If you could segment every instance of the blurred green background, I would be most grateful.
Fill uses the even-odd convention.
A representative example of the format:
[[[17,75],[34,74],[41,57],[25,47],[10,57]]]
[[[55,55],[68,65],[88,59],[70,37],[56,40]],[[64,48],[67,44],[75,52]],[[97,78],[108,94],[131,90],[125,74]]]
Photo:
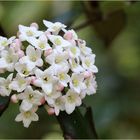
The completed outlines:
[[[45,19],[52,21],[60,21],[73,28],[77,29],[79,37],[87,41],[87,43],[93,50],[96,55],[96,64],[99,68],[99,72],[97,75],[98,87],[97,94],[87,97],[84,101],[86,104],[92,107],[95,124],[99,138],[119,138],[124,139],[140,138],[140,73],[140,2],[119,1],[114,2],[109,1],[99,2],[91,1],[93,2],[83,1],[38,1],[17,1],[13,2],[0,2],[0,35],[6,34],[7,38],[16,34],[19,24],[28,25],[32,22],[37,22],[43,30],[42,20]],[[55,117],[53,116],[48,116],[46,112],[43,108],[38,111],[40,118],[40,122],[33,122],[28,129],[24,128],[21,123],[16,123],[14,120],[19,111],[18,109],[18,105],[10,103],[10,107],[6,111],[0,119],[0,139],[9,138],[15,139],[18,138],[39,138],[43,139],[56,138],[62,138],[62,133]]]

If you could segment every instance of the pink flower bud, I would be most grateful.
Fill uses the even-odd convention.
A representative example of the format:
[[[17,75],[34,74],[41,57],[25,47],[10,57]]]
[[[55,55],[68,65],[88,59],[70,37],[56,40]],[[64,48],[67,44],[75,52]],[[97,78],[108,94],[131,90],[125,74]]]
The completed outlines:
[[[55,113],[54,108],[48,108],[47,112],[48,112],[49,115],[54,115]]]
[[[51,107],[47,105],[44,105],[44,107],[48,113],[50,115],[54,115],[55,113],[55,112],[54,108]]]
[[[62,91],[64,88],[65,87],[61,84],[58,84],[56,87],[57,92],[58,91]]]
[[[49,49],[44,52],[44,56],[46,57],[52,53],[52,48]]]
[[[46,102],[44,97],[42,97],[40,101],[41,105],[45,104],[45,102]]]
[[[38,24],[34,22],[35,23],[31,23],[30,26],[31,27],[35,27],[36,29],[40,29],[39,28]]]
[[[92,72],[88,71],[85,71],[84,74],[84,78],[90,78],[88,77],[92,76]]]
[[[52,34],[48,31],[44,31],[46,32],[44,33],[47,38],[49,37],[47,36]]]
[[[34,84],[37,78],[34,76],[29,77],[31,78],[31,84]]]
[[[27,79],[27,83],[28,85],[31,84],[31,77],[28,77]]]
[[[64,34],[64,38],[67,40],[72,40],[73,36],[73,34],[69,31]]]
[[[18,49],[19,47],[19,50],[22,44],[20,40],[19,39],[15,39],[14,42],[16,45]]]
[[[18,103],[18,99],[16,94],[13,94],[11,97],[11,102],[14,103]]]
[[[18,53],[17,51],[19,58],[20,58],[24,56],[24,52],[22,50],[18,50]]]

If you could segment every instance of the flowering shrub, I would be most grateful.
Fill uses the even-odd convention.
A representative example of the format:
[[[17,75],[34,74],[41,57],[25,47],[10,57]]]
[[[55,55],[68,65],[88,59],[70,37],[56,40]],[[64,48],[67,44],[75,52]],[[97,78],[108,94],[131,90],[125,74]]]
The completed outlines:
[[[38,115],[35,113],[40,105],[44,105],[47,110],[49,114],[54,114],[58,116],[60,111],[65,111],[70,115],[75,109],[75,107],[82,105],[82,100],[86,95],[90,95],[95,93],[97,87],[94,74],[98,72],[98,68],[94,65],[95,59],[95,54],[93,54],[91,49],[86,46],[86,41],[79,39],[77,35],[74,30],[66,30],[66,26],[59,22],[54,23],[44,20],[43,23],[48,28],[44,31],[39,30],[37,24],[33,23],[28,27],[19,24],[19,30],[16,37],[12,37],[8,39],[4,37],[0,37],[0,96],[11,96],[11,100],[15,103],[19,103],[20,107],[19,108],[20,112],[15,119],[18,122],[23,120],[24,127],[28,127],[32,121],[38,121]]]

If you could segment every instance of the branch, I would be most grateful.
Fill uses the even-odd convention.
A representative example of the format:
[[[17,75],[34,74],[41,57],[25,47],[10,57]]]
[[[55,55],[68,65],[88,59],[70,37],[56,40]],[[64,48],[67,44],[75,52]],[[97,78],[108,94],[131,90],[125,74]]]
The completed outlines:
[[[86,27],[90,25],[91,24],[92,24],[90,20],[88,20],[75,27],[72,28],[76,31],[77,31]]]

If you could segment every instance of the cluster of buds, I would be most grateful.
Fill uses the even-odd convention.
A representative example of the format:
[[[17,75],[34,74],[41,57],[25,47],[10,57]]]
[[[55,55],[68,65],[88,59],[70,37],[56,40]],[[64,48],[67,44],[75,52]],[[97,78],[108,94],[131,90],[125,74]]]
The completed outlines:
[[[65,25],[59,22],[54,23],[44,20],[43,21],[44,25],[48,28],[44,31],[41,31],[36,23],[32,23],[29,27],[21,25],[19,25],[19,30],[16,37],[12,37],[8,39],[4,37],[0,37],[0,96],[11,96],[12,102],[21,104],[19,108],[20,112],[15,119],[18,122],[23,120],[24,127],[28,127],[32,121],[38,121],[39,116],[35,113],[41,105],[44,106],[50,115],[52,114],[59,115],[60,111],[65,111],[70,115],[75,109],[75,107],[82,105],[82,99],[84,99],[86,95],[90,95],[95,93],[97,87],[95,79],[95,75],[98,71],[97,67],[94,65],[95,59],[95,54],[93,54],[91,49],[86,46],[86,41],[79,39],[77,35],[74,30],[67,30]]]

